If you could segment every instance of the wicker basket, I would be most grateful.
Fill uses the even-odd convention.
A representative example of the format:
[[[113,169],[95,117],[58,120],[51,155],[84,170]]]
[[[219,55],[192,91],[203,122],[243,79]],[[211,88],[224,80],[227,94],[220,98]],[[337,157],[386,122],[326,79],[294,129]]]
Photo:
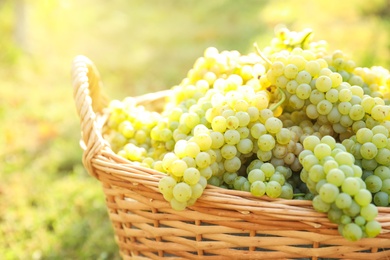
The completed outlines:
[[[138,166],[114,153],[102,136],[102,128],[107,118],[106,106],[108,99],[102,94],[100,77],[94,64],[85,56],[79,56],[74,59],[72,70],[75,103],[81,120],[83,163],[89,173],[101,182],[105,195],[109,214],[123,259],[303,259],[390,259],[390,208],[379,207],[379,215],[377,219],[382,225],[382,232],[377,238],[366,238],[356,242],[349,242],[339,235],[336,224],[329,222],[326,215],[314,211],[310,201],[274,199],[266,197],[257,198],[246,192],[224,189],[208,185],[203,194],[194,205],[183,211],[174,211],[158,191],[158,182],[164,175],[156,171]],[[154,103],[170,92],[164,91],[137,97],[140,103]]]

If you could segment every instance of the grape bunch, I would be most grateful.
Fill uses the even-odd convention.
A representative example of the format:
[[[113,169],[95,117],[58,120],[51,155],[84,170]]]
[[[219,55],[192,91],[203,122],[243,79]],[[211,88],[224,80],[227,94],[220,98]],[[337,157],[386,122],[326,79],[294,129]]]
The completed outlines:
[[[333,137],[325,136],[320,139],[315,136],[309,136],[304,141],[304,146],[305,150],[301,153],[299,158],[303,166],[300,176],[302,180],[306,183],[311,193],[315,195],[312,202],[315,210],[326,213],[331,221],[338,224],[340,233],[349,240],[356,241],[363,237],[375,237],[381,231],[380,224],[375,219],[378,213],[377,208],[372,203],[372,193],[367,188],[366,182],[362,181],[362,169],[355,164],[355,158],[352,154],[347,152],[344,146],[336,141]]]
[[[252,52],[243,55],[237,51],[220,51],[214,47],[207,48],[202,56],[197,59],[182,81],[171,89],[162,112],[153,112],[138,104],[134,98],[126,98],[122,101],[113,100],[108,108],[110,112],[104,133],[114,152],[139,165],[156,170],[165,174],[157,187],[174,210],[182,210],[196,202],[208,184],[224,188],[250,192],[254,197],[267,196],[272,198],[312,200],[314,209],[327,214],[330,221],[338,224],[340,233],[349,240],[355,241],[363,237],[376,237],[380,232],[381,226],[375,219],[378,213],[377,206],[388,206],[390,201],[390,105],[390,72],[379,65],[371,68],[359,67],[341,50],[330,51],[325,41],[314,41],[311,29],[298,32],[278,27],[270,44],[261,50],[256,45]]]

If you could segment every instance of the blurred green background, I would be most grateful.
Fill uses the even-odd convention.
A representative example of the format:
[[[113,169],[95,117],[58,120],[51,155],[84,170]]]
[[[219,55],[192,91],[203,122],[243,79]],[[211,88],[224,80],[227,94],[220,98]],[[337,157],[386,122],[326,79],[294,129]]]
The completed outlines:
[[[238,50],[243,53],[253,50],[252,44],[256,41],[260,47],[265,47],[273,36],[273,28],[282,22],[294,31],[309,27],[314,30],[316,40],[323,39],[329,42],[331,49],[340,49],[354,58],[359,66],[381,65],[390,68],[390,5],[388,0],[356,1],[323,0],[319,1],[302,0],[298,1],[210,0],[157,0],[153,1],[135,0],[83,0],[0,0],[0,146],[0,259],[120,259],[106,210],[104,196],[99,182],[88,175],[81,164],[81,151],[79,147],[80,127],[73,100],[70,72],[72,59],[79,54],[87,55],[96,65],[100,71],[106,92],[111,98],[119,99],[165,89],[179,83],[207,46],[214,46],[221,50]]]

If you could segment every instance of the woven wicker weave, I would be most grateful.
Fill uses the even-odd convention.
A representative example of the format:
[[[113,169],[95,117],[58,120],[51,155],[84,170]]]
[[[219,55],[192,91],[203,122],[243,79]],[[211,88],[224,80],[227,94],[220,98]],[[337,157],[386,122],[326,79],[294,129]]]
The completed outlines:
[[[165,175],[156,171],[138,166],[114,153],[102,136],[102,128],[107,118],[107,114],[104,109],[107,105],[108,99],[102,94],[100,77],[94,64],[85,56],[79,56],[74,59],[72,70],[75,104],[81,120],[81,145],[84,151],[83,163],[89,173],[101,182],[106,198],[108,212],[123,259],[290,259],[390,259],[390,208],[379,207],[379,215],[377,219],[382,225],[382,232],[377,238],[366,238],[356,242],[348,242],[338,234],[337,226],[329,221],[326,215],[314,211],[310,201],[274,199],[265,197],[257,198],[246,192],[228,190],[208,185],[203,194],[194,205],[183,211],[173,211],[158,190],[158,180]],[[139,102],[154,102],[169,93],[165,91],[146,95],[138,98]]]

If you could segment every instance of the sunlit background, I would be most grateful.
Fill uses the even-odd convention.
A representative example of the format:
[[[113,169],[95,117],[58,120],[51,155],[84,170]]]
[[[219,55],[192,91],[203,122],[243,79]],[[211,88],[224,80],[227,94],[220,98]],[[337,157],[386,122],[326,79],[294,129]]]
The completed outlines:
[[[241,0],[200,0],[196,1],[162,0],[151,1],[137,0],[83,0],[0,0],[0,248],[0,259],[119,259],[118,250],[107,214],[102,190],[99,182],[88,175],[81,164],[81,150],[78,145],[80,127],[74,104],[70,74],[72,59],[79,54],[87,55],[97,66],[101,74],[105,91],[111,98],[119,99],[169,88],[181,81],[196,60],[208,46],[214,46],[221,50],[237,50],[243,53],[252,51],[254,41],[261,47],[268,45],[276,25],[285,24],[292,30],[301,30],[307,27],[313,28],[315,40],[325,39],[332,49],[340,49],[353,58],[359,66],[379,65],[390,68],[390,0],[355,1],[325,0],[318,1],[300,0],[267,1]]]

